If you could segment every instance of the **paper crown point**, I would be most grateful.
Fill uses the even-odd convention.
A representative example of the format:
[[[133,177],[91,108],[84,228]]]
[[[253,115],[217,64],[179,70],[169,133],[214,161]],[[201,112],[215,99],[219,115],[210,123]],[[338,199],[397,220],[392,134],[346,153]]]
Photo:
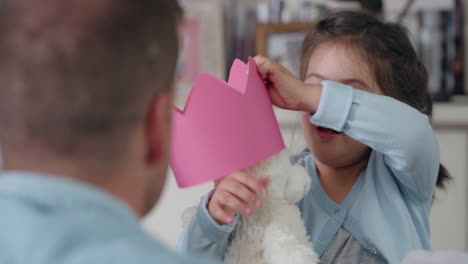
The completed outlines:
[[[236,171],[244,169],[256,164],[272,156],[285,148],[278,123],[265,85],[257,71],[257,64],[250,57],[247,65],[239,60],[235,60],[231,69],[228,83],[206,73],[200,74],[195,80],[184,110],[174,109],[173,114],[171,156],[170,163],[178,184],[182,188],[220,179]]]

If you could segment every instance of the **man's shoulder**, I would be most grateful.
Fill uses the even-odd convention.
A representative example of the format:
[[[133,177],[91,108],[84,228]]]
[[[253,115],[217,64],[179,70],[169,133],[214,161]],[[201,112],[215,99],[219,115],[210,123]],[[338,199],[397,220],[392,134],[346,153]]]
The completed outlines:
[[[66,244],[70,241],[75,241],[68,248],[70,249],[69,256],[78,261],[68,262],[59,262],[69,264],[82,263],[110,263],[114,264],[141,263],[158,263],[177,264],[181,263],[206,264],[216,264],[210,261],[187,255],[181,255],[176,253],[148,234],[139,226],[121,225],[114,225],[108,222],[108,227],[104,227],[101,222],[100,228],[91,229],[85,228],[86,234],[80,236],[79,232],[63,232],[69,234],[60,244]],[[58,250],[64,247],[59,247]],[[61,252],[56,253],[63,254]]]
[[[72,211],[53,210],[48,207],[38,208],[13,200],[0,199],[0,208],[9,213],[0,219],[0,230],[4,235],[0,240],[0,252],[8,252],[7,256],[0,254],[0,263],[30,263],[51,264],[108,263],[116,264],[125,263],[159,263],[176,264],[183,263],[206,264],[214,264],[216,263],[190,256],[177,254],[146,233],[137,222],[126,221],[116,218],[104,218],[99,214],[95,214],[91,211],[77,209]],[[23,252],[29,252],[26,257]]]
[[[50,177],[24,176],[15,175],[8,177],[2,176],[0,187],[0,210],[3,214],[0,218],[0,263],[24,264],[28,263],[47,264],[110,263],[115,264],[126,263],[161,263],[176,264],[180,263],[211,264],[211,262],[177,254],[149,235],[143,230],[138,220],[128,208],[106,195],[79,184],[61,181]]]
[[[88,252],[85,248],[74,253],[80,261],[75,262],[78,263],[93,262],[119,264],[136,263],[155,263],[180,264],[184,263],[201,264],[215,264],[219,263],[210,260],[194,256],[179,254],[165,247],[158,242],[149,238],[147,239],[138,240],[122,238],[122,241],[110,241],[110,243],[106,245],[95,245],[95,248]],[[82,259],[79,255],[83,257]]]
[[[107,245],[97,246],[95,247],[102,248],[95,253],[98,255],[103,254],[102,259],[105,260],[112,258],[110,263],[114,263],[118,264],[122,263],[155,263],[180,264],[184,263],[201,264],[215,264],[218,262],[214,262],[207,259],[185,254],[179,254],[163,245],[163,244],[140,229],[140,231],[132,234],[117,236],[113,239],[109,240]]]
[[[18,254],[12,259],[23,259],[19,262],[11,262],[21,264],[25,263],[58,264],[99,263],[125,264],[132,263],[144,264],[149,263],[182,264],[182,263],[205,264],[216,264],[216,262],[191,256],[178,254],[164,246],[164,245],[147,234],[144,231],[130,228],[126,230],[116,227],[111,234],[109,229],[102,228],[98,226],[93,230],[86,228],[81,228],[77,225],[70,224],[67,228],[65,224],[55,229],[49,226],[49,235],[44,232],[37,232],[36,235],[25,235],[21,241],[17,239],[14,252],[10,251],[13,255]],[[31,259],[22,255],[20,249],[28,250]]]

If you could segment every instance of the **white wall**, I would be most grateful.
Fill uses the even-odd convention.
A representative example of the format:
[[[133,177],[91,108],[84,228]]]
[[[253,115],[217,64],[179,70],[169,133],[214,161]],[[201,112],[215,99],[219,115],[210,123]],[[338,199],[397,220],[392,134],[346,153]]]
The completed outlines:
[[[447,191],[438,191],[432,208],[430,221],[431,227],[431,241],[434,249],[447,250],[447,249],[463,251],[468,251],[468,184],[467,174],[468,170],[467,164],[468,158],[468,134],[466,129],[438,129],[437,136],[440,144],[441,158],[442,163],[448,168],[455,181],[448,186]]]
[[[213,188],[211,183],[185,189],[181,189],[177,187],[174,176],[170,173],[169,173],[166,185],[160,201],[156,208],[143,220],[144,228],[171,248],[175,247],[177,239],[182,227],[182,217],[184,210],[190,207],[196,206],[201,197]]]

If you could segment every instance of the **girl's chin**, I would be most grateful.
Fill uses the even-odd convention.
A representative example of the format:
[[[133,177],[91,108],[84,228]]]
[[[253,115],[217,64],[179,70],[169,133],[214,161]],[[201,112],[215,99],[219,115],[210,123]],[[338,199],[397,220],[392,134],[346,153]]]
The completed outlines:
[[[334,130],[319,126],[315,128],[317,137],[323,140],[332,140],[342,135],[342,132],[338,132]]]
[[[340,146],[344,143],[340,140],[331,140],[327,141],[316,139],[316,140],[311,147],[311,152],[315,158],[319,160],[323,163],[331,165],[341,165],[346,162],[346,158],[350,151],[344,146]]]
[[[340,155],[336,153],[335,154],[319,152],[320,153],[315,153],[313,154],[315,161],[332,168],[341,168],[346,167],[352,164],[353,164],[353,162],[350,158],[345,155]]]
[[[359,147],[361,146],[351,146],[345,145],[337,147],[338,144],[327,144],[323,141],[315,144],[311,152],[315,160],[332,167],[340,168],[349,166],[357,163],[363,160],[368,160],[370,153],[370,148],[364,146],[361,150]],[[338,140],[337,143],[342,144]]]

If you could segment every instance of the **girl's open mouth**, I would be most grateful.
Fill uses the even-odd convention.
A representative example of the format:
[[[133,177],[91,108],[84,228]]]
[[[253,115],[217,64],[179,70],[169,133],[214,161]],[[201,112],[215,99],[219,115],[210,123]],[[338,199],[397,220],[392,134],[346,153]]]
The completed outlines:
[[[317,126],[317,132],[318,136],[324,139],[332,139],[338,137],[341,133],[334,130],[319,126],[318,128]]]

